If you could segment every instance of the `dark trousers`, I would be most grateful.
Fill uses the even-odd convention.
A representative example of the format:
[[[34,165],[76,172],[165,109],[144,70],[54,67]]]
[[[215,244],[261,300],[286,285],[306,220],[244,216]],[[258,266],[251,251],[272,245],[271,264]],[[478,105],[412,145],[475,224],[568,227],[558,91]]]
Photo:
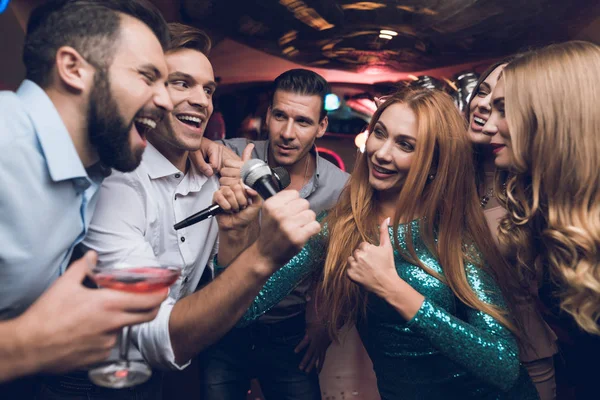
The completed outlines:
[[[87,377],[87,372],[79,371],[59,376],[44,376],[32,378],[32,385],[29,389],[29,393],[25,394],[20,390],[17,392],[13,392],[12,397],[1,397],[2,400],[91,400],[162,400],[161,386],[162,384],[162,373],[155,371],[149,381],[135,387],[122,389],[112,389],[100,387],[93,384]]]
[[[266,400],[321,400],[318,376],[315,370],[307,374],[298,368],[305,352],[297,354],[293,352],[305,334],[304,314],[273,324],[256,323],[244,328],[235,328],[217,343],[205,351],[200,357],[201,400],[239,400],[246,399],[251,380],[255,378],[259,380],[261,388]]]

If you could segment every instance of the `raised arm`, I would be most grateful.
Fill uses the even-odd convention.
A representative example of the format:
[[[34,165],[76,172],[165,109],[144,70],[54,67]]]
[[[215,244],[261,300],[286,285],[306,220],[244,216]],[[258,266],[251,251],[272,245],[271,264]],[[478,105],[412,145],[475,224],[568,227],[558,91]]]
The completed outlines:
[[[176,360],[183,363],[216,341],[233,327],[251,303],[270,275],[287,262],[307,242],[310,237],[319,232],[320,226],[309,206],[308,201],[300,198],[297,191],[283,191],[265,201],[262,210],[262,221],[263,229],[257,241],[243,252],[212,282],[197,292],[179,301],[174,307],[169,324],[171,339]]]
[[[296,255],[286,264],[282,267],[266,282],[248,309],[244,314],[238,325],[245,326],[258,318],[275,306],[284,298],[301,282],[309,276],[317,271],[322,267],[326,249],[326,227],[323,227],[320,233],[313,236],[297,255]],[[317,221],[321,221],[324,217],[320,217]]]

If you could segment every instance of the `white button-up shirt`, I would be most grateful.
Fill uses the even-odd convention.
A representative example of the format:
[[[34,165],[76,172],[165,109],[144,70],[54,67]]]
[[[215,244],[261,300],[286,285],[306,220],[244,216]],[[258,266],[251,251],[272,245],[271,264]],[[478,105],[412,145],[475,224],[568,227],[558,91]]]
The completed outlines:
[[[175,223],[211,205],[213,193],[219,188],[218,180],[215,176],[208,178],[200,173],[191,164],[187,174],[182,173],[148,142],[141,165],[131,173],[114,172],[103,182],[94,216],[87,236],[84,241],[85,246],[98,252],[100,263],[115,263],[126,260],[129,256],[154,257],[164,266],[178,266],[182,268],[181,276],[171,288],[168,299],[163,303],[155,320],[135,327],[132,332],[132,338],[145,360],[154,367],[183,369],[187,364],[179,365],[175,363],[169,332],[170,313],[178,300],[194,292],[207,265],[212,269],[212,260],[217,248],[218,225],[215,219],[209,219],[177,231],[172,227]]]

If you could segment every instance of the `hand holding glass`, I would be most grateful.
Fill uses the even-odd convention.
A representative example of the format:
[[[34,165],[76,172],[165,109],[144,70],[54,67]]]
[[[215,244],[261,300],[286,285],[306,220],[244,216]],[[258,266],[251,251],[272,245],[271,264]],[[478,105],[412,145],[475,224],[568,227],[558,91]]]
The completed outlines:
[[[137,257],[131,257],[119,263],[111,264],[99,264],[92,269],[92,277],[99,287],[135,293],[149,293],[170,287],[178,278],[181,272],[180,267],[160,266],[156,260]],[[119,359],[115,361],[110,361],[94,368],[89,371],[89,379],[97,385],[112,388],[125,388],[140,384],[148,380],[152,373],[150,368],[146,363],[139,361],[129,361],[128,356],[130,337],[130,326],[122,329],[119,344]]]

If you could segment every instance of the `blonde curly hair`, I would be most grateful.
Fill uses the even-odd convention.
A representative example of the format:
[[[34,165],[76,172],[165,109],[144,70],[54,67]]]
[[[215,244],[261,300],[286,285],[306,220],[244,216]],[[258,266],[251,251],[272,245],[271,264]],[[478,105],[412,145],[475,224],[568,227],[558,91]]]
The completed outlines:
[[[500,239],[510,258],[522,267],[523,273],[541,276],[548,267],[551,276],[560,286],[561,308],[572,315],[580,327],[589,333],[600,334],[599,320],[600,314],[600,113],[598,108],[600,103],[600,46],[584,41],[572,41],[553,45],[531,52],[509,64],[504,70],[506,115],[513,151],[512,168],[508,177],[499,175],[497,183],[505,183],[505,193],[498,197],[509,212],[500,224]]]

